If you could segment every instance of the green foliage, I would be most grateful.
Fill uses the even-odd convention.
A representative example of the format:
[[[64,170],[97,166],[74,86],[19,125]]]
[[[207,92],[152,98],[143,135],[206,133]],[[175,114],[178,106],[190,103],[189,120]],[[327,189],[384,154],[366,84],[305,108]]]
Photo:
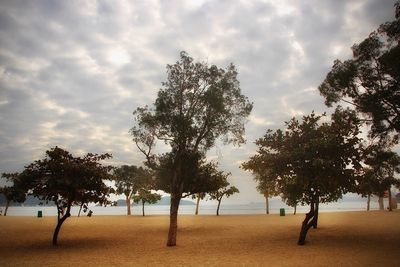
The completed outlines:
[[[390,189],[392,185],[400,186],[400,181],[396,177],[395,173],[400,173],[400,157],[394,152],[381,147],[376,145],[374,146],[370,146],[365,152],[365,158],[364,162],[369,166],[363,168],[363,172],[358,181],[358,192],[363,195],[374,194],[383,197],[386,190]]]
[[[3,173],[1,178],[5,178],[8,182],[12,182],[12,186],[5,186],[0,188],[0,194],[4,194],[5,198],[6,197],[7,201],[13,202],[20,203],[24,202],[26,199],[26,195],[28,190],[24,184],[23,185],[23,181],[21,178],[21,174],[19,173]]]
[[[239,192],[238,188],[234,187],[236,186],[230,186],[229,188],[229,184],[227,181],[226,186],[225,186],[216,191],[210,192],[209,195],[210,195],[210,199],[220,201],[224,196],[228,198],[232,195]]]
[[[108,196],[115,191],[103,182],[112,179],[110,172],[113,167],[101,165],[100,161],[111,158],[111,154],[93,154],[89,153],[82,157],[75,157],[67,151],[58,147],[47,150],[45,159],[37,160],[27,166],[22,174],[24,184],[28,187],[31,194],[47,202],[54,201],[57,207],[58,220],[53,237],[53,245],[57,245],[58,233],[64,221],[70,216],[71,206],[75,204],[87,206],[89,202],[98,203],[102,205],[112,204]]]
[[[327,75],[324,81],[319,87],[319,91],[325,98],[325,103],[329,106],[340,101],[344,101],[353,105],[355,109],[366,117],[366,121],[371,125],[370,137],[379,137],[382,142],[394,143],[398,142],[400,128],[400,48],[400,1],[395,4],[396,10],[396,17],[395,21],[385,23],[380,26],[378,30],[371,33],[368,38],[352,47],[353,53],[353,58],[343,62],[338,60],[335,61],[331,71]]]
[[[180,200],[184,191],[185,185],[191,184],[194,176],[200,165],[199,161],[203,158],[207,150],[214,146],[216,140],[222,137],[225,143],[240,144],[244,142],[244,124],[252,109],[252,105],[242,93],[237,78],[237,71],[233,64],[229,65],[226,70],[201,62],[194,62],[192,58],[188,56],[186,52],[181,52],[179,61],[172,65],[167,65],[167,80],[162,83],[162,87],[159,91],[153,107],[146,106],[139,108],[134,112],[135,124],[131,131],[134,141],[141,152],[145,155],[147,160],[146,165],[153,169],[159,168],[159,176],[163,178],[161,190],[169,187],[168,191],[171,193],[170,228],[167,246],[176,246],[177,220],[177,213]],[[152,150],[156,144],[156,140],[161,140],[171,147],[171,151],[163,155],[153,155]]]
[[[319,123],[322,117],[314,114],[304,116],[301,122],[294,118],[286,123],[287,127],[284,131],[280,130],[268,130],[264,137],[257,140],[258,149],[257,154],[251,157],[249,161],[243,164],[243,168],[252,172],[262,182],[272,186],[276,192],[280,193],[289,206],[299,203],[308,204],[315,202],[328,202],[337,200],[342,194],[353,190],[355,186],[355,170],[360,168],[360,139],[356,136],[359,134],[358,121],[354,113],[349,110],[337,109],[330,122]]]
[[[152,204],[157,203],[160,199],[161,201],[161,195],[156,193],[152,193],[151,190],[141,189],[139,190],[138,190],[137,194],[133,196],[133,199],[135,203],[137,203],[142,202],[143,204],[147,203]]]
[[[138,167],[133,165],[130,166],[126,165],[122,165],[121,167],[115,168],[113,172],[114,176],[113,177],[115,182],[116,190],[116,194],[123,194],[128,197],[130,197],[138,191],[142,179],[142,177],[146,175],[146,171],[142,167]]]
[[[112,176],[108,173],[112,170],[112,166],[104,166],[99,162],[112,156],[108,154],[97,155],[89,153],[83,157],[75,157],[67,151],[57,147],[47,150],[45,159],[37,160],[25,168],[24,176],[33,194],[45,201],[54,201],[60,210],[69,207],[74,204],[93,202],[106,205],[111,203],[108,199],[109,194],[113,192],[112,188],[105,185],[103,180],[110,180]]]

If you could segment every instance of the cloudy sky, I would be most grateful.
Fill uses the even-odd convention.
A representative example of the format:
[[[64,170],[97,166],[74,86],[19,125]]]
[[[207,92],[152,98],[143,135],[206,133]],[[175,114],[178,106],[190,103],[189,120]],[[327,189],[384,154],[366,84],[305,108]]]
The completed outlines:
[[[247,144],[239,148],[219,145],[209,152],[209,157],[219,161],[221,168],[232,173],[230,182],[240,188],[241,194],[231,197],[230,203],[245,203],[264,200],[256,191],[252,176],[237,167],[255,152],[254,140],[263,135],[267,128],[279,128],[288,119],[315,111],[319,113],[327,110],[317,89],[332,65],[334,59],[345,59],[351,57],[351,45],[362,40],[382,23],[394,18],[393,0],[272,1],[105,1],[27,1],[8,0],[0,3],[0,172],[19,171],[27,164],[43,156],[45,150],[58,145],[75,154],[111,152],[114,157],[111,163],[115,165],[128,164],[140,165],[144,159],[135,147],[128,132],[133,124],[132,111],[141,106],[153,103],[162,81],[166,79],[165,66],[178,60],[180,51],[184,50],[196,59],[225,68],[232,61],[237,67],[243,93],[254,103],[253,112],[246,127]]]

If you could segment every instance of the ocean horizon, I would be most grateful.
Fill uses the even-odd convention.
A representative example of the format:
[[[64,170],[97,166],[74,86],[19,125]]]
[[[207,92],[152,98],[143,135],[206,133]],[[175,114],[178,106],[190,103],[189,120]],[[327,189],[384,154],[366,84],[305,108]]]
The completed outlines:
[[[265,203],[231,204],[224,204],[222,201],[220,209],[220,215],[241,215],[262,214],[266,213]],[[343,200],[336,202],[325,204],[320,204],[320,212],[363,211],[361,210],[366,210],[367,204],[366,198],[361,200],[343,201]],[[57,211],[55,206],[38,206],[12,206],[8,208],[7,216],[37,216],[38,212],[41,211],[43,216],[57,216]],[[116,206],[102,207],[93,205],[89,207],[93,211],[93,216],[100,215],[126,215],[127,211],[126,206]],[[270,205],[269,210],[270,214],[279,214],[281,208],[285,209],[285,215],[293,214],[294,208],[287,205],[278,199],[270,199]],[[169,205],[145,205],[145,215],[169,215]],[[217,204],[206,203],[199,206],[199,215],[215,215],[216,213]],[[180,205],[179,210],[179,215],[194,215],[196,206],[194,205]],[[142,209],[141,204],[137,206],[132,206],[132,215],[142,216]],[[376,198],[371,199],[370,208],[372,210],[379,210],[379,205]],[[309,206],[297,206],[297,213],[305,213],[309,211]],[[79,211],[79,206],[73,206],[71,212],[71,216],[77,216]],[[80,216],[86,216],[86,214],[82,211]],[[386,208],[387,204],[387,198],[384,201]],[[4,213],[4,207],[1,208]]]

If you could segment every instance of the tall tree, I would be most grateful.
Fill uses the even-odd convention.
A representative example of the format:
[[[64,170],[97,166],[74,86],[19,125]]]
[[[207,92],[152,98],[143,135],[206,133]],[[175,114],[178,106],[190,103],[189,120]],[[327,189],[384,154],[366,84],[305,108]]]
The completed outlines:
[[[127,207],[127,215],[131,215],[131,203],[132,197],[138,192],[139,177],[145,175],[145,171],[142,167],[138,167],[133,165],[130,166],[126,165],[122,165],[114,170],[114,178],[116,189],[116,194],[124,194]]]
[[[331,70],[327,75],[324,81],[319,87],[319,91],[325,98],[325,102],[329,107],[334,103],[342,101],[349,103],[359,112],[365,116],[366,120],[371,126],[370,137],[379,137],[381,141],[388,142],[392,144],[398,142],[400,127],[400,17],[400,2],[396,2],[395,7],[395,20],[391,22],[386,22],[359,44],[355,44],[352,48],[353,52],[353,58],[345,61],[336,60]]]
[[[310,210],[302,224],[298,245],[304,245],[308,230],[312,227],[317,228],[319,203],[335,201],[344,193],[354,190],[355,184],[355,170],[360,168],[360,145],[358,123],[355,113],[349,110],[337,109],[332,116],[332,121],[320,123],[321,117],[313,114],[306,116],[300,121],[294,118],[286,122],[287,128],[283,131],[279,129],[275,131],[268,130],[264,137],[257,140],[258,149],[257,154],[251,157],[249,161],[243,164],[243,168],[257,173],[263,168],[271,173],[270,177],[276,177],[277,187],[283,198],[288,203],[298,203],[310,205]]]
[[[108,198],[113,189],[105,184],[103,180],[111,180],[110,172],[112,168],[111,166],[105,166],[100,163],[103,160],[111,158],[111,154],[93,154],[89,153],[82,157],[75,157],[67,151],[58,147],[47,150],[45,159],[38,160],[27,166],[23,174],[26,183],[28,184],[33,195],[47,202],[52,200],[56,204],[57,210],[57,224],[53,236],[53,245],[57,245],[58,235],[62,225],[67,218],[71,216],[71,208],[73,204],[85,203],[92,202],[106,205],[111,203]]]
[[[244,142],[244,124],[252,109],[252,105],[246,97],[242,95],[237,78],[237,71],[232,63],[226,70],[200,62],[195,62],[185,52],[181,52],[179,61],[172,65],[167,65],[167,78],[159,92],[153,108],[145,107],[139,108],[134,112],[136,124],[131,130],[134,140],[140,151],[144,153],[147,159],[147,165],[152,167],[157,158],[152,152],[156,140],[162,140],[172,148],[168,155],[171,171],[168,176],[171,196],[170,219],[170,226],[168,236],[167,246],[176,246],[177,217],[180,200],[182,196],[185,184],[191,180],[191,176],[187,175],[187,163],[199,166],[197,162],[213,146],[218,138],[224,137],[225,143],[239,144]]]
[[[21,175],[18,173],[4,173],[3,172],[2,177],[6,179],[7,181],[12,183],[12,185],[8,186],[1,187],[0,190],[0,194],[4,195],[6,199],[6,205],[4,213],[4,216],[8,215],[7,214],[8,209],[11,202],[21,203],[25,201],[27,192],[27,188],[26,187],[23,183],[21,179]]]

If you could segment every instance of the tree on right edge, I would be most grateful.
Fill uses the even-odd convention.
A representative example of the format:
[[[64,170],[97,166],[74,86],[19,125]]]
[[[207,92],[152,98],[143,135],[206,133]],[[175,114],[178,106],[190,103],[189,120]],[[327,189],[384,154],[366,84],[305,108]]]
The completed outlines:
[[[320,123],[322,116],[318,116],[313,113],[303,117],[301,122],[294,118],[286,122],[287,128],[283,130],[268,130],[264,137],[257,140],[258,149],[257,154],[251,157],[249,161],[243,164],[243,168],[257,174],[264,170],[269,173],[268,177],[275,177],[278,190],[287,203],[298,203],[310,205],[310,210],[303,221],[298,241],[298,245],[304,245],[308,230],[312,227],[317,228],[318,222],[319,204],[338,200],[344,193],[355,190],[356,182],[356,172],[361,168],[360,163],[361,142],[358,136],[359,132],[359,122],[354,111],[339,109],[332,115],[331,122]]]

